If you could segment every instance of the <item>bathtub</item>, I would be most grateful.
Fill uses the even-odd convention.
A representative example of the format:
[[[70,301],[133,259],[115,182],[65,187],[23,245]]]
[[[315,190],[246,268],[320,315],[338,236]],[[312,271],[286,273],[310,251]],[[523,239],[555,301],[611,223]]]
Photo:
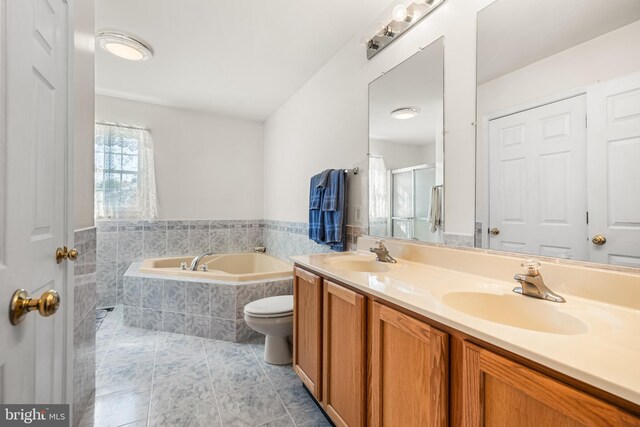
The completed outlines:
[[[269,255],[258,253],[244,253],[242,254],[218,254],[205,257],[199,262],[199,271],[191,271],[189,268],[194,256],[148,259],[143,261],[139,272],[145,274],[168,276],[188,277],[228,282],[258,281],[292,275],[292,265]],[[188,265],[187,270],[182,270],[180,266],[183,261]],[[200,270],[201,265],[206,265],[209,270],[205,271]]]

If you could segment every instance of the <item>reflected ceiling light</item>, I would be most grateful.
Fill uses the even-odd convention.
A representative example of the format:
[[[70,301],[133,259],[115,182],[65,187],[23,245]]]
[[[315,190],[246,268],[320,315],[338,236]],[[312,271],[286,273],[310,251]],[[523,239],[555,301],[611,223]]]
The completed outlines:
[[[401,120],[405,120],[410,119],[416,117],[420,113],[420,109],[417,107],[404,107],[391,111],[391,117],[395,119]]]
[[[96,39],[99,44],[103,49],[112,54],[121,58],[134,61],[144,61],[150,58],[153,53],[150,47],[149,47],[142,42],[136,39],[131,36],[116,32],[106,31],[97,34]]]
[[[412,20],[412,16],[409,12],[407,7],[403,4],[398,4],[393,8],[392,13],[392,17],[394,21],[399,22],[409,22]]]

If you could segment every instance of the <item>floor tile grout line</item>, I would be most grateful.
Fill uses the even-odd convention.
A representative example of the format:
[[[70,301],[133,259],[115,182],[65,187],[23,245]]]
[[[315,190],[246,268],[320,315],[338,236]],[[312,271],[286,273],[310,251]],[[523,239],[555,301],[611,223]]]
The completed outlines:
[[[155,373],[157,354],[159,343],[159,336],[156,330],[155,337],[156,341],[155,345],[154,356],[152,375],[150,390],[148,407],[147,414],[146,426],[148,427],[150,426],[151,412],[151,404],[154,391]]]
[[[202,341],[204,349],[205,357],[205,361],[207,365],[207,371],[209,375],[210,381],[215,402],[216,402],[216,406],[218,410],[218,419],[219,417],[221,427],[224,427],[220,406],[218,400],[217,394],[214,386],[210,367],[209,362],[209,358],[206,351],[206,346],[203,338]]]
[[[114,330],[109,339],[109,342],[103,355],[102,359],[100,363],[96,368],[96,375],[99,370],[100,370],[105,359],[111,347],[113,340],[118,329],[120,325],[120,321],[118,321]],[[107,316],[111,314],[110,312]]]
[[[249,344],[249,347],[257,361],[258,361],[258,364],[263,372],[267,378],[268,381],[273,388],[276,393],[286,412],[294,426],[298,426],[297,425],[293,419],[288,408],[284,402],[277,389],[273,383],[271,379],[264,368],[260,362],[260,360],[253,347],[253,346]]]

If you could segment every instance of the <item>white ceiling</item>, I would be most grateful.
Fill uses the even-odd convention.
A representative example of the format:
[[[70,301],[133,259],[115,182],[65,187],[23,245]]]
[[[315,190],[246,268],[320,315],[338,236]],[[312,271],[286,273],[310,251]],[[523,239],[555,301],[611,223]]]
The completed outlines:
[[[182,0],[178,2],[166,0],[97,0],[96,9],[96,30],[118,30],[133,34],[153,47],[154,55],[150,61],[138,63],[114,57],[98,48],[96,54],[96,89],[98,93],[173,106],[259,120],[264,120],[290,97],[359,31],[367,25],[390,4],[390,0],[269,0]]]
[[[370,84],[369,91],[369,102],[370,138],[385,141],[404,144],[423,145],[435,142],[435,133],[437,129],[442,129],[442,124],[437,127],[437,120],[442,121],[443,97],[443,42],[441,38]],[[412,119],[400,120],[391,117],[390,112],[401,107],[417,107],[421,109],[420,114]]]
[[[604,34],[640,19],[640,0],[497,0],[478,14],[478,64],[477,73],[478,85]]]

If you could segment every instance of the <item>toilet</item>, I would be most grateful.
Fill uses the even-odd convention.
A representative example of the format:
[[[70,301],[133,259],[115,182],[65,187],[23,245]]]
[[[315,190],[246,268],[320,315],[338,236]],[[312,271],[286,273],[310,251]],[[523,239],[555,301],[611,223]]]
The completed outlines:
[[[265,362],[275,365],[284,365],[292,363],[291,352],[289,346],[288,337],[292,336],[293,330],[293,295],[283,296],[269,297],[251,302],[244,307],[244,318],[248,326],[254,330],[265,335],[265,345],[264,358]]]

